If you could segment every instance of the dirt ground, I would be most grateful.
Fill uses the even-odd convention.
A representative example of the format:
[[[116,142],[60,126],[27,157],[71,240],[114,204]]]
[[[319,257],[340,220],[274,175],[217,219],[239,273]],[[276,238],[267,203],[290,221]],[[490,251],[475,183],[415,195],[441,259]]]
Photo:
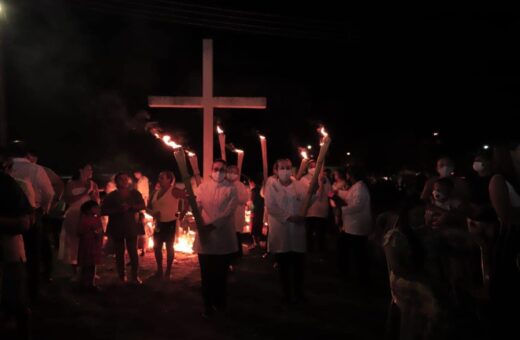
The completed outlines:
[[[140,258],[140,275],[144,282],[142,286],[122,285],[118,283],[114,267],[114,258],[108,255],[98,271],[102,292],[95,295],[79,294],[70,280],[67,268],[58,264],[53,281],[44,287],[42,301],[33,308],[33,333],[35,339],[254,339],[382,339],[389,299],[385,271],[378,264],[373,266],[373,283],[370,287],[356,288],[338,278],[333,252],[318,255],[314,254],[307,255],[306,291],[309,301],[302,305],[285,305],[281,303],[278,276],[271,257],[263,257],[264,251],[257,249],[248,252],[248,245],[244,245],[245,255],[229,278],[229,305],[226,313],[209,320],[202,318],[202,301],[200,291],[200,275],[196,256],[177,253],[170,281],[153,279],[155,264],[153,253],[149,252]]]

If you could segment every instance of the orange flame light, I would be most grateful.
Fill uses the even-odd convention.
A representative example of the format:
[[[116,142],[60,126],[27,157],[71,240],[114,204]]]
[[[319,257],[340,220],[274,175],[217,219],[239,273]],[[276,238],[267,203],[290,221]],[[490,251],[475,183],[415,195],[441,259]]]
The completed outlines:
[[[300,148],[300,156],[304,159],[306,160],[309,159],[308,154],[305,148]]]
[[[328,134],[325,129],[324,126],[321,126],[318,130],[319,132],[322,136],[320,143],[320,145],[321,147],[324,143],[325,138],[329,137],[328,136]]]

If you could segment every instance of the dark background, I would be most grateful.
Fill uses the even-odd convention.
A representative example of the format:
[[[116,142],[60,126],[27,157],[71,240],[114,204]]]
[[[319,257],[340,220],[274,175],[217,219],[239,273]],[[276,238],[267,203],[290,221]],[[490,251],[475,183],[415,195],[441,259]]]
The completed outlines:
[[[219,96],[266,96],[268,110],[216,110],[216,119],[225,129],[228,141],[245,150],[245,173],[261,172],[261,156],[257,135],[259,131],[267,136],[270,161],[283,156],[298,161],[297,147],[309,144],[318,147],[317,125],[324,124],[333,138],[328,165],[341,165],[348,161],[346,151],[352,152],[351,161],[360,160],[377,173],[389,173],[406,166],[416,169],[431,169],[436,156],[446,153],[455,157],[462,173],[470,171],[472,153],[486,144],[494,144],[518,133],[517,123],[520,57],[516,47],[520,21],[513,13],[484,11],[387,8],[364,8],[324,1],[293,5],[261,1],[176,1],[58,0],[26,1],[6,1],[6,15],[0,24],[10,138],[27,140],[39,154],[41,163],[68,174],[83,161],[93,161],[102,172],[140,167],[150,172],[174,165],[173,157],[152,137],[145,134],[141,123],[133,117],[144,109],[169,132],[201,154],[202,112],[195,110],[147,109],[147,95],[197,96],[202,94],[201,79],[202,38],[214,38],[214,95]]]

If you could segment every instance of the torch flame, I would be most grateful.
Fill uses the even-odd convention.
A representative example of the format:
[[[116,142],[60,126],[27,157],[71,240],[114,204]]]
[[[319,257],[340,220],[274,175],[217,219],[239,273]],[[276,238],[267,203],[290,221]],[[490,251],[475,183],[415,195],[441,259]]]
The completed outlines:
[[[220,128],[221,127],[217,125],[217,132],[218,134],[222,134],[225,132]]]
[[[165,135],[161,137],[163,138],[159,138],[163,141],[164,144],[174,149],[177,149],[182,147],[182,145],[178,144],[173,141],[169,135]]]
[[[324,143],[325,138],[329,135],[328,134],[325,129],[324,126],[321,126],[318,130],[319,132],[322,136],[320,144],[321,147]]]
[[[328,136],[328,133],[326,132],[324,127],[322,126],[319,131],[322,135],[324,137]]]

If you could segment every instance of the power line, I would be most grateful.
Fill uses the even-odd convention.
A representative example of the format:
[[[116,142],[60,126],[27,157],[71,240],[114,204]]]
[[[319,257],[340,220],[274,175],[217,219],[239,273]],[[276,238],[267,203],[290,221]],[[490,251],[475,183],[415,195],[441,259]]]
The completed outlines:
[[[150,8],[137,8],[122,7],[118,4],[111,3],[109,0],[102,3],[94,1],[73,0],[80,6],[91,10],[119,15],[129,15],[143,18],[150,20],[170,22],[192,26],[227,30],[239,32],[294,38],[316,39],[323,40],[341,40],[345,38],[337,34],[327,34],[320,32],[305,30],[271,26],[248,24],[241,23],[208,18],[202,18],[195,16],[173,14],[168,12],[155,10]]]

